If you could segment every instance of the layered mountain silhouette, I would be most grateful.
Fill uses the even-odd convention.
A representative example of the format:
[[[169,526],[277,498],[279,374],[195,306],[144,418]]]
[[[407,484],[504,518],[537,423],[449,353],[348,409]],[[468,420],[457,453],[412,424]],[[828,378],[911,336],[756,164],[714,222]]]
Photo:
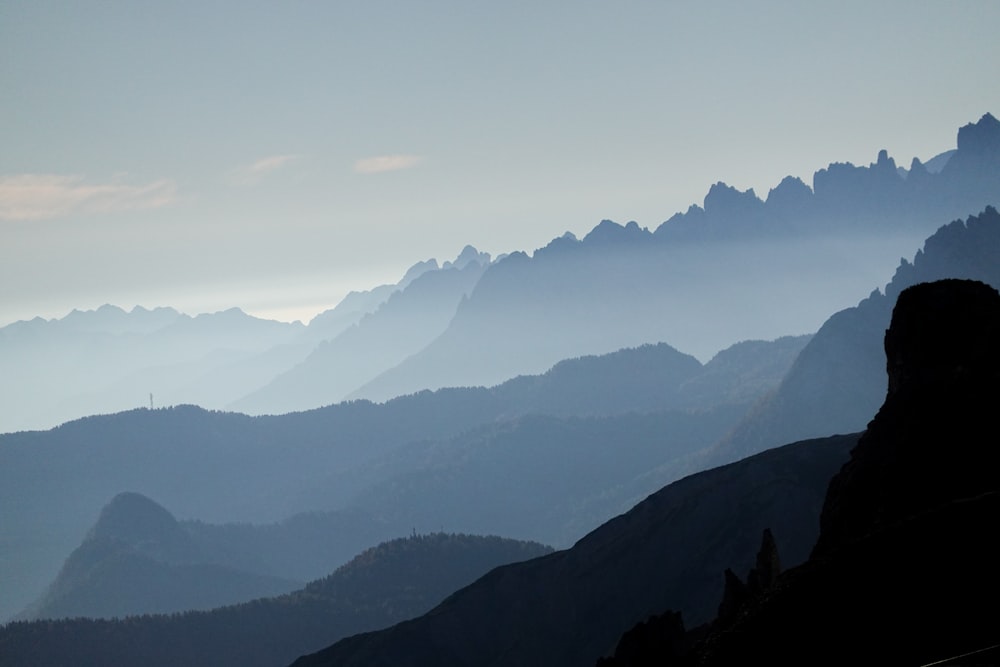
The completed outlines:
[[[175,612],[193,609],[207,609],[259,597],[271,596],[297,589],[302,583],[262,574],[267,568],[264,562],[257,563],[256,572],[243,569],[245,562],[254,558],[253,554],[230,554],[186,530],[167,510],[140,494],[124,493],[118,495],[107,505],[81,545],[73,552],[44,596],[18,617],[23,619],[77,617],[122,617],[135,614]]]
[[[998,617],[992,605],[982,603],[998,594],[994,571],[999,553],[989,529],[1000,511],[997,477],[998,453],[982,439],[992,431],[1000,377],[1000,292],[976,281],[948,280],[914,286],[900,293],[884,340],[889,392],[848,461],[831,482],[822,509],[820,535],[807,562],[774,578],[734,609],[716,619],[710,628],[678,635],[678,617],[667,613],[621,642],[612,664],[728,665],[765,661],[769,664],[996,664]]]
[[[423,274],[449,270],[474,260],[489,262],[487,257],[468,247],[455,261],[439,266],[435,260],[416,263],[397,284],[378,286],[366,292],[352,292],[335,308],[320,314],[307,326],[270,321],[248,316],[237,309],[193,318],[166,307],[150,311],[137,306],[130,313],[109,304],[93,311],[74,311],[62,319],[48,321],[38,318],[0,328],[0,361],[10,375],[0,388],[0,433],[47,427],[87,415],[114,412],[146,405],[198,404],[206,408],[221,408],[295,367],[325,341],[333,339],[376,311],[397,292],[404,291]],[[433,301],[422,305],[418,299],[409,299],[408,313],[394,315],[397,319],[413,315],[413,327],[432,317]],[[449,318],[456,302],[446,306]],[[317,400],[306,407],[321,405]]]
[[[982,441],[991,428],[1000,380],[1000,292],[977,281],[947,280],[914,286],[900,293],[884,342],[889,385],[884,404],[863,435],[801,442],[686,478],[658,492],[626,514],[600,527],[567,551],[498,570],[463,589],[424,616],[383,631],[352,637],[294,663],[298,665],[591,665],[611,650],[607,630],[633,618],[607,665],[698,664],[844,664],[856,662],[924,664],[984,649],[995,650],[997,614],[974,601],[992,597],[997,545],[985,529],[998,516],[997,452]],[[726,567],[714,562],[716,590],[693,583],[711,577],[702,567],[727,550],[736,557]],[[684,634],[684,618],[695,626],[704,620],[707,605],[722,601],[712,627]],[[781,564],[799,564],[804,543],[817,540],[806,563],[780,575]],[[826,485],[842,458],[820,462],[833,451],[841,456],[855,443],[851,458]],[[788,527],[793,546],[783,546],[779,522],[789,523],[791,514],[804,520]],[[657,610],[651,600],[658,595],[675,600]],[[818,515],[810,493],[825,497]],[[732,572],[750,570],[745,585]]]
[[[318,407],[338,402],[359,385],[402,361],[425,346],[446,328],[460,302],[472,289],[490,263],[490,256],[467,246],[455,261],[440,269],[425,271],[394,293],[374,311],[366,315],[335,337],[322,343],[303,361],[251,394],[230,404],[231,409],[256,414],[265,413],[276,414]]]
[[[111,305],[92,311],[74,311],[62,319],[47,321],[40,318],[0,327],[0,364],[4,369],[4,378],[0,385],[0,431],[7,432],[40,427],[49,428],[61,422],[91,414],[116,412],[149,404],[151,392],[158,405],[176,402],[174,391],[208,377],[196,398],[204,397],[208,386],[227,385],[223,369],[268,350],[274,350],[260,371],[273,372],[275,356],[305,329],[301,326],[254,318],[236,309],[193,318],[166,307],[150,311],[137,307],[128,313]]]
[[[225,542],[242,544],[242,551],[265,554],[274,567],[263,574],[301,581],[317,578],[368,545],[416,528],[502,533],[564,545],[676,476],[657,469],[675,456],[710,445],[783,376],[807,338],[786,338],[775,342],[740,344],[706,365],[663,344],[564,362],[543,376],[519,378],[494,388],[449,389],[403,397],[381,405],[360,401],[277,417],[256,417],[205,411],[192,406],[129,412],[71,422],[51,431],[0,435],[0,502],[6,511],[0,613],[15,614],[42,594],[111,495],[125,488],[158,499],[179,515],[216,523],[245,522],[256,526],[227,526]],[[488,476],[489,456],[515,480],[522,475],[542,476],[544,471],[564,477],[583,504],[564,503],[547,513],[516,514],[503,484],[489,483],[490,494],[478,496],[482,505],[498,508],[488,532],[483,521],[471,522],[461,485],[442,487],[411,507],[399,506],[440,474],[459,475],[475,469]],[[642,446],[619,457],[616,476],[592,482],[584,452],[619,443],[626,433],[641,435]],[[520,503],[529,504],[552,492],[546,483],[525,487]],[[209,530],[198,539],[217,540],[217,533]],[[566,460],[576,461],[570,475],[564,470]]]
[[[605,220],[580,241],[566,235],[533,254],[514,253],[487,271],[444,333],[419,353],[359,388],[350,397],[378,400],[426,388],[497,383],[514,375],[540,372],[560,359],[662,340],[703,360],[738,341],[815,331],[826,318],[889,277],[886,270],[945,222],[1000,202],[1000,122],[988,114],[959,130],[958,148],[939,172],[933,174],[916,160],[903,178],[885,151],[867,168],[837,163],[815,173],[812,189],[797,179],[786,179],[763,200],[721,183],[712,186],[702,206],[674,216],[651,232],[632,222],[624,226]]]
[[[602,525],[567,550],[527,562],[500,568],[455,594],[422,617],[379,632],[349,638],[295,663],[299,666],[314,665],[575,665],[591,663],[614,647],[619,635],[637,622],[672,605],[696,619],[710,619],[723,588],[722,570],[729,566],[750,567],[763,529],[771,525],[783,555],[791,564],[805,559],[816,537],[822,499],[830,479],[845,460],[857,436],[844,436],[782,447],[733,464],[687,477],[653,494],[626,513]]]
[[[567,234],[529,255],[515,252],[497,262],[469,247],[453,262],[420,261],[398,283],[355,294],[305,327],[271,323],[270,339],[257,336],[263,325],[248,320],[218,341],[180,336],[143,324],[115,325],[62,339],[53,333],[65,329],[62,322],[27,321],[0,329],[0,354],[16,381],[0,386],[0,432],[49,427],[71,418],[145,405],[151,392],[159,405],[193,404],[271,414],[321,406],[347,397],[380,400],[429,388],[496,384],[517,375],[540,373],[560,360],[664,341],[704,361],[738,341],[814,332],[829,314],[855,302],[857,295],[888,279],[887,270],[943,222],[1000,203],[1000,122],[988,114],[958,130],[957,148],[922,164],[917,158],[904,170],[883,150],[871,165],[832,164],[815,173],[811,187],[795,177],[786,178],[763,199],[720,182],[711,187],[702,204],[670,218],[653,231],[604,220],[580,241]],[[147,323],[156,319],[132,312],[133,319]]]
[[[383,627],[424,612],[451,593],[499,565],[534,558],[552,550],[539,544],[499,538],[437,533],[392,540],[365,551],[329,575],[288,594],[206,611],[167,615],[150,615],[110,620],[74,619],[12,623],[0,629],[0,655],[5,666],[51,664],[168,666],[206,664],[241,667],[284,665],[302,653],[315,650],[347,635]],[[132,533],[136,526],[116,526]]]
[[[929,238],[911,262],[903,260],[885,291],[876,291],[853,308],[843,310],[830,317],[804,349],[774,395],[745,419],[728,440],[717,449],[711,461],[717,464],[736,459],[788,441],[831,433],[856,431],[864,427],[883,400],[886,375],[883,362],[882,336],[889,323],[893,304],[904,289],[915,284],[949,278],[968,278],[1000,288],[1000,212],[988,206],[982,213],[943,226]]]

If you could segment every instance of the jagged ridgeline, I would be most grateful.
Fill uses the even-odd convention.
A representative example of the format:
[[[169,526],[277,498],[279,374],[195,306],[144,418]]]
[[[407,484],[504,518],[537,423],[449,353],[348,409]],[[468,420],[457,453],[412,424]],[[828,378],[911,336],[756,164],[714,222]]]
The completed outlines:
[[[307,326],[263,322],[234,311],[186,319],[168,311],[74,313],[62,320],[22,322],[0,329],[0,360],[20,382],[0,384],[0,431],[50,427],[69,419],[146,405],[151,391],[156,405],[198,404],[205,408],[271,414],[315,408],[349,398],[384,399],[429,388],[496,384],[520,374],[538,374],[563,359],[663,341],[704,361],[738,341],[814,332],[831,313],[851,305],[872,286],[884,284],[899,257],[908,255],[939,225],[1000,203],[1000,122],[989,115],[958,130],[957,147],[923,164],[916,160],[903,170],[883,150],[871,165],[833,164],[815,173],[811,186],[788,177],[762,198],[718,182],[699,205],[674,215],[651,231],[633,223],[602,222],[581,240],[566,235],[529,255],[520,251],[498,259],[467,246],[452,262],[420,261],[397,283],[350,295],[339,307],[318,316]]]
[[[437,533],[393,540],[367,550],[329,575],[288,594],[208,611],[99,620],[82,618],[12,623],[0,629],[0,662],[8,667],[34,665],[143,665],[147,667],[206,664],[238,667],[282,665],[345,636],[384,627],[427,611],[451,593],[499,565],[537,557],[552,550],[539,544],[492,537]],[[118,504],[143,502],[135,498],[118,499]],[[123,507],[113,510],[122,518]],[[208,579],[206,585],[218,586]]]
[[[417,529],[512,535],[572,549],[495,572],[447,599],[435,612],[382,633],[352,637],[314,658],[321,664],[587,664],[612,651],[622,632],[664,609],[679,609],[689,624],[712,618],[721,595],[725,567],[742,574],[753,566],[762,531],[771,527],[783,566],[794,566],[809,555],[827,482],[857,438],[848,434],[769,450],[800,438],[860,430],[877,408],[887,386],[880,346],[892,304],[908,283],[962,276],[999,284],[1000,214],[983,206],[1000,198],[1000,123],[987,116],[959,131],[958,149],[929,165],[900,170],[885,153],[867,168],[836,164],[816,174],[812,188],[788,179],[763,201],[719,183],[704,202],[653,231],[605,221],[582,241],[565,236],[530,256],[519,252],[497,261],[469,248],[452,264],[417,265],[398,286],[349,299],[343,310],[293,330],[257,322],[246,348],[189,361],[248,397],[281,376],[286,396],[300,395],[296,377],[345,378],[376,372],[347,395],[378,398],[443,385],[493,385],[417,392],[378,404],[358,399],[281,417],[251,417],[170,404],[158,390],[154,407],[82,419],[49,431],[0,435],[0,504],[5,512],[2,581],[4,614],[19,612],[66,568],[40,604],[55,604],[81,585],[110,585],[135,563],[174,583],[207,565],[286,587],[322,576],[370,544]],[[186,319],[168,311],[114,313],[92,333],[106,349],[139,350],[158,336],[166,351],[180,329],[202,340],[235,340],[249,318],[238,312]],[[109,499],[127,488],[161,502],[179,516],[227,524],[223,531],[150,508],[148,524],[161,529],[159,546],[119,524],[81,539]],[[350,375],[345,360],[389,330],[405,330],[407,317],[431,312],[416,349],[393,367]],[[185,385],[214,386],[164,357],[162,369],[132,366],[146,402],[149,380],[162,372]],[[940,224],[968,213],[931,236],[912,262],[904,260],[884,294],[872,290]],[[685,475],[767,449],[759,455],[661,487]],[[48,323],[33,322],[20,327],[42,341]],[[21,637],[59,624],[15,625]],[[163,588],[211,593],[210,586],[172,584]],[[29,359],[26,348],[0,341],[0,349]],[[92,625],[115,633],[133,621]],[[778,338],[819,329],[819,335]]]

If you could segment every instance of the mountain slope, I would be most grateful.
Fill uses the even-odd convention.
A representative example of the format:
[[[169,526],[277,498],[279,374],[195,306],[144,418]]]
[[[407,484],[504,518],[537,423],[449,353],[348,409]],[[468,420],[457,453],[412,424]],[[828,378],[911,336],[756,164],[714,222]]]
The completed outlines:
[[[823,506],[819,538],[807,563],[781,575],[774,584],[727,623],[717,623],[710,635],[687,656],[675,656],[669,664],[725,665],[743,663],[840,665],[862,661],[877,664],[995,664],[999,615],[992,605],[982,603],[1000,592],[994,573],[1000,550],[989,529],[1000,513],[1000,487],[996,476],[1000,455],[983,437],[995,430],[995,407],[1000,395],[1000,292],[979,282],[949,280],[915,286],[900,293],[884,343],[890,384],[885,401],[845,465],[832,481]],[[645,660],[664,662],[668,656],[645,655]]]
[[[25,620],[70,617],[122,617],[136,614],[177,612],[192,609],[205,609],[294,590],[300,583],[263,574],[264,564],[260,563],[257,572],[238,569],[224,551],[213,550],[190,534],[169,512],[146,497],[132,492],[118,495],[107,505],[81,545],[71,554],[45,595],[18,617]]]
[[[11,623],[0,629],[0,652],[5,666],[46,664],[163,666],[209,664],[217,666],[264,667],[285,664],[304,652],[315,650],[343,636],[382,627],[422,613],[449,594],[497,566],[542,555],[551,550],[541,545],[499,538],[462,535],[434,534],[393,540],[367,550],[326,577],[286,595],[208,611],[110,620],[75,619],[60,621]]]
[[[736,419],[738,405],[747,405],[778,381],[804,339],[758,345],[773,362],[764,368],[746,354],[723,355],[692,377],[698,362],[664,345],[570,362],[544,377],[519,379],[508,386],[424,392],[378,405],[361,401],[277,417],[256,417],[204,411],[191,406],[131,412],[85,419],[45,432],[0,435],[0,505],[5,511],[4,534],[0,540],[0,585],[6,593],[0,600],[0,616],[17,613],[43,592],[111,495],[127,488],[158,499],[182,517],[197,517],[214,523],[243,522],[266,524],[303,512],[326,510],[321,514],[300,516],[284,527],[226,528],[230,538],[253,550],[265,550],[281,567],[267,573],[304,581],[321,575],[365,546],[398,534],[401,529],[346,505],[366,489],[402,472],[399,467],[371,468],[394,450],[410,442],[448,440],[467,430],[549,410],[564,417],[632,410],[686,409],[707,410],[722,404],[730,405],[727,421]],[[272,546],[286,528],[313,545],[308,552],[292,553]],[[707,391],[678,391],[678,385],[696,383],[703,377],[712,377]],[[422,529],[439,529],[440,520],[420,524]],[[625,391],[631,379],[643,392]]]
[[[722,444],[711,461],[717,464],[736,459],[789,440],[861,429],[883,401],[886,376],[883,362],[882,338],[890,320],[892,307],[901,291],[914,284],[949,278],[968,278],[1000,287],[1000,212],[989,206],[982,213],[944,225],[927,240],[912,262],[903,260],[884,293],[876,291],[856,306],[832,315],[803,350],[773,397],[746,419],[728,440]]]
[[[690,476],[662,489],[623,515],[608,522],[567,550],[524,563],[500,568],[453,595],[425,616],[383,631],[352,637],[294,663],[300,667],[312,665],[568,665],[587,664],[611,649],[621,632],[670,604],[679,605],[692,618],[709,618],[722,591],[722,570],[731,564],[751,564],[763,528],[773,526],[783,556],[793,563],[805,558],[817,532],[819,511],[828,480],[840,466],[857,437],[845,436],[801,443],[770,451],[731,465]]]
[[[275,414],[318,407],[340,401],[352,390],[422,348],[445,329],[461,299],[469,293],[489,264],[489,256],[468,248],[456,261],[461,263],[437,270],[426,271],[414,279],[404,288],[394,293],[374,311],[332,339],[319,345],[307,358],[266,385],[231,404],[229,408],[254,414]]]

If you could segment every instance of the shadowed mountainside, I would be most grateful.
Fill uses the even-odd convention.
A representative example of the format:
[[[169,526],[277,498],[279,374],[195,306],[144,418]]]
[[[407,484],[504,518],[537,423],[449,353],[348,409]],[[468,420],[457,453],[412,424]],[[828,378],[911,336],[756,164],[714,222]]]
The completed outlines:
[[[782,574],[724,618],[721,614],[709,629],[678,636],[678,618],[657,629],[655,622],[634,631],[626,652],[603,665],[726,665],[764,662],[775,665],[928,664],[968,665],[995,664],[999,614],[986,602],[1000,593],[994,573],[1000,552],[990,529],[1000,512],[1000,485],[997,480],[1000,453],[985,438],[995,427],[995,408],[1000,392],[1000,292],[975,281],[946,280],[914,286],[900,293],[884,343],[889,382],[886,399],[844,466],[832,480],[823,505],[820,535],[807,562]]]
[[[22,611],[51,582],[69,552],[78,545],[108,497],[126,488],[159,499],[181,517],[195,517],[212,522],[272,523],[301,512],[323,512],[298,516],[272,526],[226,526],[227,540],[236,540],[248,550],[264,552],[274,567],[266,574],[302,581],[318,577],[368,545],[410,529],[412,522],[398,527],[363,510],[347,506],[366,490],[400,474],[417,472],[394,463],[390,453],[408,443],[446,441],[479,426],[479,435],[504,432],[503,423],[528,414],[549,410],[563,418],[636,409],[722,410],[726,422],[704,417],[702,433],[684,443],[662,442],[662,451],[708,443],[709,434],[731,425],[760,393],[776,385],[806,339],[800,338],[737,347],[692,375],[699,363],[664,344],[568,362],[537,378],[523,378],[495,388],[448,389],[402,397],[381,405],[358,401],[286,416],[252,418],[241,415],[209,412],[193,407],[135,411],[80,420],[50,431],[0,435],[0,504],[7,514],[0,549],[3,617]],[[308,551],[276,547],[286,530],[312,545]],[[424,530],[441,528],[441,518],[418,524]],[[622,505],[612,498],[595,516]],[[693,383],[703,388],[689,393],[677,389]],[[684,415],[687,433],[697,417]],[[573,429],[559,423],[554,428],[567,435]],[[597,523],[575,529],[574,538]],[[431,445],[430,451],[446,451],[445,446]],[[431,455],[427,466],[442,463]],[[598,499],[601,489],[589,490]]]
[[[266,575],[269,569],[265,561],[253,563],[254,554],[232,554],[230,549],[216,548],[188,530],[165,509],[141,494],[123,493],[115,497],[103,510],[81,545],[74,550],[45,594],[18,617],[23,620],[70,617],[106,618],[149,613],[164,613],[211,608],[264,596],[270,596],[295,590],[301,583]]]
[[[886,376],[883,360],[882,339],[898,295],[908,286],[948,278],[961,278],[978,280],[1000,288],[1000,212],[989,206],[982,213],[943,226],[927,240],[911,262],[903,260],[883,293],[876,291],[856,306],[832,315],[802,351],[775,394],[746,418],[729,439],[709,458],[712,464],[724,463],[791,440],[862,429],[884,399]]]
[[[424,616],[383,631],[350,638],[294,663],[300,667],[315,665],[524,665],[585,665],[611,649],[621,632],[672,603],[694,618],[709,618],[723,589],[722,570],[730,564],[752,564],[763,528],[774,525],[781,551],[791,563],[805,559],[817,533],[820,506],[829,479],[845,459],[857,436],[841,437],[804,442],[766,452],[740,462],[687,477],[660,490],[623,515],[609,521],[566,550],[528,562],[498,569],[455,594]]]
[[[499,565],[533,558],[552,551],[542,545],[499,538],[463,535],[433,534],[393,540],[367,550],[329,575],[287,595],[202,612],[132,617],[120,620],[73,619],[57,621],[14,622],[0,629],[0,655],[5,666],[71,664],[79,666],[120,665],[166,666],[208,664],[217,666],[264,667],[285,664],[302,653],[317,649],[341,637],[386,626],[424,612],[452,592]]]

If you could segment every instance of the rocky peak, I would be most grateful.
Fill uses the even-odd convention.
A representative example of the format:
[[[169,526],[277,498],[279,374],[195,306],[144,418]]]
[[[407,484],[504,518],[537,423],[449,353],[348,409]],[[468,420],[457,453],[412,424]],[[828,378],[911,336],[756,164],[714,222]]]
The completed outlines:
[[[958,132],[957,144],[959,151],[979,154],[994,154],[1000,152],[1000,122],[991,113],[985,113],[977,123],[970,123],[960,128]]]
[[[885,339],[889,385],[886,400],[852,454],[852,458],[831,482],[821,517],[821,534],[813,555],[823,555],[932,508],[999,489],[1000,451],[987,441],[995,431],[995,409],[1000,373],[1000,292],[979,281],[949,279],[912,286],[900,292]]]

